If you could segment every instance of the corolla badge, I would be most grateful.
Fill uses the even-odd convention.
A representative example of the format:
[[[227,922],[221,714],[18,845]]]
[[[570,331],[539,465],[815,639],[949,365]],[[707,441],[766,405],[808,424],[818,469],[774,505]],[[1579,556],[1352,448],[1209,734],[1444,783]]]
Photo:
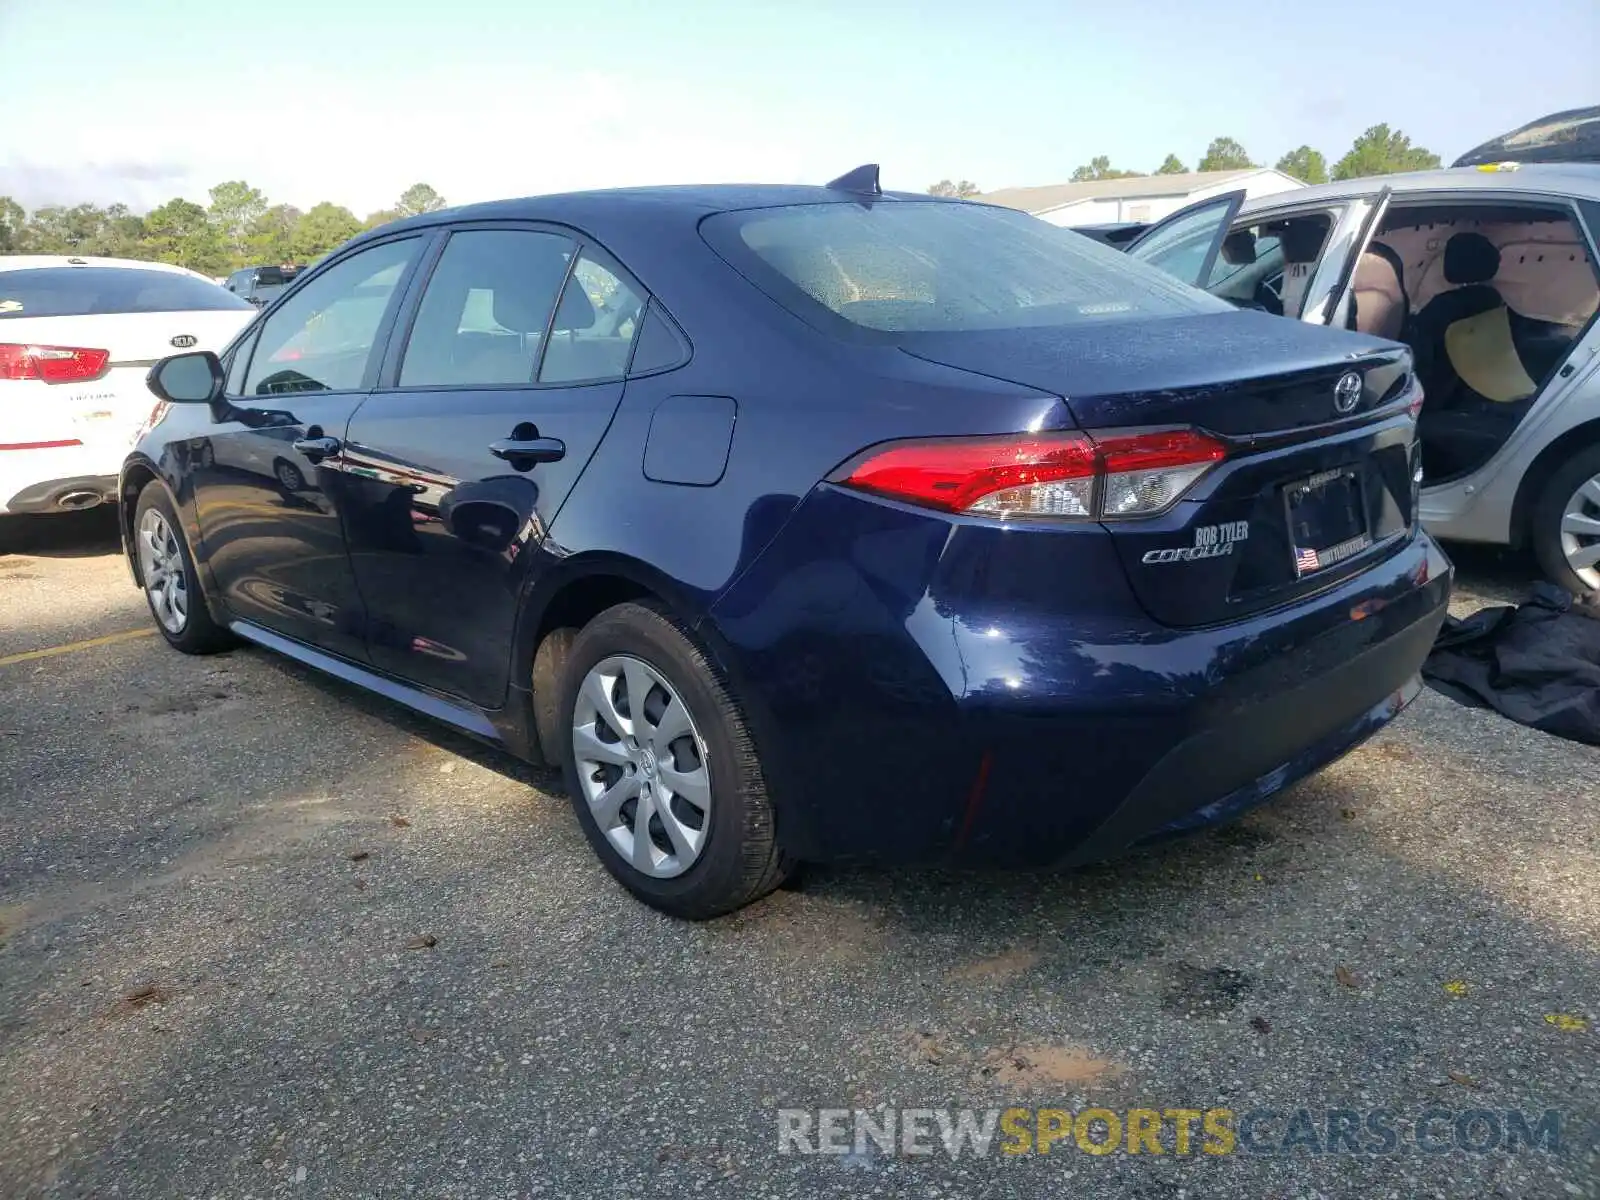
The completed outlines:
[[[1334,406],[1339,413],[1349,413],[1358,405],[1362,394],[1362,381],[1359,374],[1353,371],[1345,373],[1334,386]]]
[[[180,334],[170,338],[170,343],[173,347],[181,349],[191,348],[197,344],[197,339],[194,335],[184,334]]]

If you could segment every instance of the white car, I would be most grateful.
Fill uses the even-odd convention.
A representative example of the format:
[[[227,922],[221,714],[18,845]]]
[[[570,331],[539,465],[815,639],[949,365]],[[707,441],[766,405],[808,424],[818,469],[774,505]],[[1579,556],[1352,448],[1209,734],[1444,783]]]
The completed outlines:
[[[176,349],[221,350],[259,310],[198,273],[167,264],[103,258],[51,256],[0,256],[0,514],[61,512],[114,501],[119,466],[157,402],[144,381],[150,366]]]

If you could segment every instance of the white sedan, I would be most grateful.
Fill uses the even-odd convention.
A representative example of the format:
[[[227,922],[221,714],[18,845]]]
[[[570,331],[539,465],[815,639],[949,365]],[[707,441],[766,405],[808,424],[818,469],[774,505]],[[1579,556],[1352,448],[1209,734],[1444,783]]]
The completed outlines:
[[[0,514],[61,512],[115,500],[117,472],[126,453],[157,403],[144,380],[154,362],[178,349],[222,349],[259,310],[198,273],[165,264],[105,258],[49,256],[0,256]]]

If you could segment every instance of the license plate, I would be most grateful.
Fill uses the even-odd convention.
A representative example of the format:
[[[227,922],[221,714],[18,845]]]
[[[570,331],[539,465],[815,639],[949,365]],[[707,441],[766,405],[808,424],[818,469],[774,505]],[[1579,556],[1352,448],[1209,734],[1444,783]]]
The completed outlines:
[[[1372,545],[1359,472],[1352,467],[1323,472],[1291,486],[1285,492],[1291,553],[1297,577],[1303,577],[1333,566],[1358,554]]]

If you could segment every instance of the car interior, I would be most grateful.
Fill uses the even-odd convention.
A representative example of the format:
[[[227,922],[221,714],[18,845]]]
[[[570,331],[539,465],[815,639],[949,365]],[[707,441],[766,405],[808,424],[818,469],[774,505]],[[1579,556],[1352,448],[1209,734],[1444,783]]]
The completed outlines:
[[[1393,205],[1357,265],[1348,327],[1410,344],[1426,398],[1419,424],[1425,478],[1437,481],[1463,476],[1483,465],[1507,440],[1595,314],[1600,291],[1587,243],[1565,209],[1524,205]]]
[[[1394,202],[1354,268],[1345,322],[1348,328],[1410,345],[1426,397],[1419,425],[1425,477],[1436,483],[1479,469],[1504,444],[1596,312],[1600,289],[1588,246],[1566,209],[1526,204],[1408,204]],[[1208,281],[1208,291],[1237,305],[1298,318],[1305,286],[1333,227],[1332,213],[1310,213],[1234,227],[1224,240]]]

